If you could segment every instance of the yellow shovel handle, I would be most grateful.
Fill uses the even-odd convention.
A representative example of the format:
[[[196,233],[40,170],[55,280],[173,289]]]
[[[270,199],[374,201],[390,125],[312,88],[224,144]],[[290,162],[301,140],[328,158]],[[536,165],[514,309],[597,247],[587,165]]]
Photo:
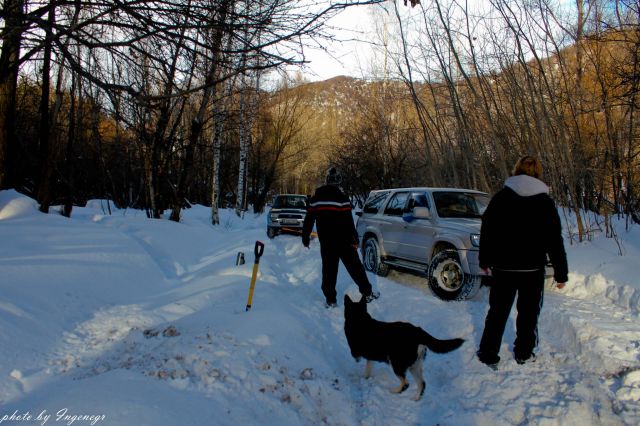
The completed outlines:
[[[254,263],[252,276],[249,293],[248,300],[246,308],[246,312],[250,309],[252,305],[252,301],[255,285],[259,264],[258,263]]]
[[[256,241],[255,248],[254,247],[255,260],[252,275],[250,286],[249,294],[246,309],[246,311],[250,310],[252,305],[252,301],[257,275],[259,264],[260,257],[262,256],[264,249],[264,245],[261,241]]]

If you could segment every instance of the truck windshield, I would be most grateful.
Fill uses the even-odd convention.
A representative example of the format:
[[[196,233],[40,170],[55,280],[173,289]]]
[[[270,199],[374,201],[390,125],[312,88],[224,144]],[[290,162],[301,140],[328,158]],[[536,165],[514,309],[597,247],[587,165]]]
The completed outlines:
[[[307,209],[307,196],[277,196],[273,204],[273,208],[288,208]]]
[[[488,195],[479,193],[455,192],[448,192],[443,191],[439,192],[434,192],[433,195],[438,216],[442,218],[480,218],[485,210],[490,200]]]

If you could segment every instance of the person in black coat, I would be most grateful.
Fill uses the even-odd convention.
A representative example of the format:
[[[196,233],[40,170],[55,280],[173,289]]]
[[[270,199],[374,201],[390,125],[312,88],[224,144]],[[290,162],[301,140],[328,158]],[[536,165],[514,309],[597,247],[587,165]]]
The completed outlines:
[[[310,200],[302,231],[302,242],[305,247],[309,247],[311,232],[315,223],[320,246],[322,261],[322,283],[321,287],[326,300],[326,307],[337,307],[336,283],[339,263],[340,259],[358,287],[361,294],[368,302],[377,298],[379,293],[373,291],[357,252],[358,242],[358,236],[354,225],[350,200],[340,189],[341,175],[333,166],[328,172],[325,185],[317,188]]]
[[[479,259],[480,267],[488,275],[492,275],[493,279],[490,291],[489,306],[484,329],[477,355],[480,361],[495,368],[500,360],[499,351],[506,323],[517,295],[516,337],[513,350],[516,361],[520,364],[535,360],[534,349],[538,344],[537,324],[543,300],[545,269],[548,257],[554,269],[554,277],[558,288],[563,288],[568,279],[568,268],[561,230],[561,224],[557,209],[549,194],[549,188],[540,180],[542,173],[542,163],[535,157],[525,156],[516,163],[512,176],[506,179],[504,187],[493,196],[482,217]]]

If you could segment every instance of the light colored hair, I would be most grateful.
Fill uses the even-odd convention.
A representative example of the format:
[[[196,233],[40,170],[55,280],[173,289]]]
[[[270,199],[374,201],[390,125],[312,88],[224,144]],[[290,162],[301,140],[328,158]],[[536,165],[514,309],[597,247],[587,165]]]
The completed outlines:
[[[543,170],[541,161],[537,158],[532,156],[526,155],[528,156],[524,156],[517,161],[512,171],[512,175],[526,175],[534,177],[540,179],[542,176]]]

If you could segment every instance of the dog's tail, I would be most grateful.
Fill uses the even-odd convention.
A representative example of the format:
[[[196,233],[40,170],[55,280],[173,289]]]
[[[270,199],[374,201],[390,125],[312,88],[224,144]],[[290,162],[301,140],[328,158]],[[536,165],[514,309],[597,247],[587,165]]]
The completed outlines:
[[[422,343],[430,350],[436,353],[447,353],[459,348],[463,344],[465,340],[460,338],[451,339],[445,340],[441,340],[436,338],[432,336],[428,333],[422,329],[423,334],[422,337]]]

